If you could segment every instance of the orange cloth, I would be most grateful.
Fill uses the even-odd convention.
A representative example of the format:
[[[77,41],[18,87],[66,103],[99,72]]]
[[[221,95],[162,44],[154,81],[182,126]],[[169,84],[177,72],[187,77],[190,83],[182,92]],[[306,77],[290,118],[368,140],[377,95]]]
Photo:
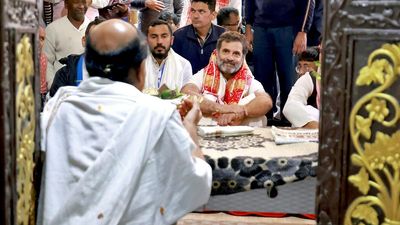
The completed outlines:
[[[251,84],[253,77],[245,61],[242,66],[226,84],[225,93],[223,101],[226,104],[238,104],[241,99],[247,92]],[[218,92],[220,85],[220,78],[221,76],[220,71],[217,65],[216,50],[214,50],[210,58],[209,64],[206,67],[204,71],[205,73],[203,80],[203,84],[202,93],[210,94],[218,97]]]
[[[47,92],[47,86],[46,75],[47,63],[47,59],[46,55],[42,52],[40,55],[40,93],[42,94],[46,94]]]

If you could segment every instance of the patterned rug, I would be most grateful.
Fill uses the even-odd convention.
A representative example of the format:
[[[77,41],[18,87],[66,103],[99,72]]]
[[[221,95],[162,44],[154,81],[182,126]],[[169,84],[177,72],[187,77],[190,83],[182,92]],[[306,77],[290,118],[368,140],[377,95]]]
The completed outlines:
[[[270,128],[257,128],[253,135],[230,137],[207,137],[200,140],[200,145],[204,153],[206,160],[211,166],[213,170],[213,174],[212,195],[223,195],[230,194],[257,189],[267,189],[267,193],[270,198],[274,198],[278,195],[277,186],[305,179],[307,177],[315,177],[315,168],[317,167],[318,151],[318,143],[300,143],[281,145],[276,145],[272,138],[272,134]]]

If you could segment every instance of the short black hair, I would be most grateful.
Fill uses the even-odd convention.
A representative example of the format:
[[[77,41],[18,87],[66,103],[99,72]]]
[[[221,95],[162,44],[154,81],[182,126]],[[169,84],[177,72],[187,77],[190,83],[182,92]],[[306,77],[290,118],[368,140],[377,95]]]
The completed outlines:
[[[167,26],[171,36],[172,36],[172,29],[168,22],[164,20],[158,19],[154,19],[156,20],[153,20],[150,24],[147,29],[147,32],[146,32],[148,35],[148,31],[150,27],[154,27],[160,25],[165,25]]]
[[[308,47],[306,50],[301,53],[298,60],[301,61],[307,61],[311,62],[318,61],[319,59],[319,51],[318,47]]]
[[[96,18],[88,24],[86,29],[85,32],[85,33],[86,38],[89,34],[90,30],[92,26],[97,25],[105,21],[106,21],[106,19],[100,16],[96,16],[98,17],[94,17]]]
[[[232,7],[224,7],[220,9],[219,10],[217,16],[217,24],[221,26],[225,25],[227,20],[230,18],[230,14],[232,13],[236,15],[237,16],[239,16],[239,12],[236,8]]]
[[[246,55],[248,51],[248,47],[247,42],[245,36],[237,32],[231,31],[227,31],[220,35],[220,36],[218,39],[216,49],[219,51],[223,42],[240,42],[242,45],[242,53],[244,57]]]
[[[216,0],[191,0],[191,3],[198,2],[202,2],[208,5],[209,10],[212,12],[214,12],[216,8]]]
[[[101,53],[96,49],[92,45],[90,38],[86,38],[86,44],[85,61],[87,70],[92,78],[95,76],[107,78],[115,81],[119,81],[129,83],[128,80],[129,70],[134,68],[137,72],[143,60],[147,57],[148,51],[148,46],[145,38],[141,32],[137,31],[138,35],[133,39],[125,46],[117,50],[110,52],[105,53]]]
[[[180,18],[175,14],[171,12],[165,11],[163,11],[158,18],[158,19],[163,20],[168,22],[170,21],[174,21],[172,22],[176,25],[178,25],[180,21]]]

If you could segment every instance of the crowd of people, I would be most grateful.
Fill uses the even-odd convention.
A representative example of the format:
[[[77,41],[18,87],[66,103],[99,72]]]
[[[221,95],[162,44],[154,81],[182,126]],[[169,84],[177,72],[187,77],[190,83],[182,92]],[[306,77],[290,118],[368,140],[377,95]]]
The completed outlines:
[[[41,90],[43,109],[41,116],[42,148],[46,155],[41,188],[37,224],[173,224],[182,216],[207,202],[211,187],[211,167],[206,163],[198,142],[196,126],[203,124],[226,126],[245,125],[263,127],[277,121],[296,127],[318,128],[319,112],[319,73],[321,24],[322,0],[253,0],[64,0],[44,3],[44,21],[39,29],[40,47]],[[176,105],[153,96],[166,88],[187,95]],[[131,10],[139,10],[138,24],[131,23]]]

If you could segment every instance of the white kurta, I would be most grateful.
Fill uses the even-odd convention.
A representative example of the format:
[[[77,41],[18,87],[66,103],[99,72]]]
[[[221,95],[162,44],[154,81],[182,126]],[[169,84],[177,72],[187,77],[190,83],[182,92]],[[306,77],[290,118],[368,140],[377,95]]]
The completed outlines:
[[[255,79],[252,79],[250,86],[247,94],[246,92],[242,99],[241,99],[239,103],[240,105],[243,99],[245,99],[243,105],[248,103],[249,102],[245,97],[249,96],[256,93],[257,92],[265,92],[265,91],[261,83]],[[200,89],[198,90],[202,90],[203,86],[204,76],[204,69],[199,70],[195,75],[193,75],[189,82],[190,83],[195,85]],[[225,77],[220,72],[220,83],[218,91],[218,97],[220,102],[224,102],[223,101],[225,94],[226,87],[227,81]],[[204,96],[208,99],[212,101],[216,101],[218,99],[213,99],[214,96],[209,95],[211,96]]]
[[[187,83],[188,83],[192,76],[192,68],[190,62],[178,54],[171,48],[168,53],[167,58],[159,65],[150,52],[148,56],[145,61],[146,69],[145,89],[158,89],[164,84],[170,89],[175,90],[179,90]]]
[[[310,74],[308,72],[301,76],[296,82],[289,93],[288,98],[283,110],[283,113],[287,119],[291,122],[293,127],[302,127],[309,122],[314,121],[319,121],[319,110],[313,106],[307,105],[307,100],[312,94],[314,89],[314,85]]]
[[[67,16],[65,16],[49,24],[46,28],[46,37],[44,45],[44,51],[48,59],[46,75],[46,79],[48,86],[48,90],[51,87],[55,74],[63,65],[59,61],[60,59],[72,54],[82,54],[85,50],[82,44],[82,38],[85,34],[86,28],[90,21],[86,17],[82,25],[78,29],[72,25],[72,23],[68,20]]]
[[[70,224],[130,224],[134,225],[145,224],[171,224],[187,213],[208,202],[211,186],[211,168],[206,162],[191,155],[194,145],[188,133],[183,126],[179,115],[172,104],[144,94],[131,85],[97,77],[92,77],[82,82],[79,87],[62,87],[47,104],[41,117],[42,133],[42,148],[47,152],[40,195],[37,224],[55,224],[59,225]]]
[[[240,100],[238,105],[245,105],[252,101],[256,97],[254,93],[259,92],[266,93],[261,83],[255,79],[252,79],[250,86],[248,90]],[[223,99],[224,99],[227,81],[225,77],[220,72],[220,83],[218,91],[218,99],[213,95],[203,93],[203,96],[207,99],[214,102],[224,102]],[[265,116],[262,116],[254,118],[248,118],[243,121],[241,125],[246,125],[254,127],[265,127],[267,124],[267,120]],[[192,77],[188,83],[194,84],[201,91],[203,87],[204,75],[204,69],[202,69],[192,76]],[[217,121],[212,118],[203,117],[198,125],[205,126],[217,125]]]

